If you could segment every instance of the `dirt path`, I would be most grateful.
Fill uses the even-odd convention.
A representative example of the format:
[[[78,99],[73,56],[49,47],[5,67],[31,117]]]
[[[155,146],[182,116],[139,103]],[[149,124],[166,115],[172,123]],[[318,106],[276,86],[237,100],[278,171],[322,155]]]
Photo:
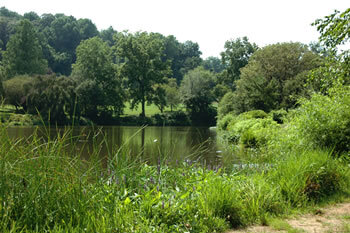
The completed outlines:
[[[315,214],[311,214],[303,215],[297,218],[283,220],[279,220],[270,224],[270,226],[254,226],[241,230],[232,230],[226,233],[238,233],[259,232],[257,233],[290,232],[323,233],[350,233],[350,203],[344,203],[342,204],[338,204],[334,206],[318,210]]]

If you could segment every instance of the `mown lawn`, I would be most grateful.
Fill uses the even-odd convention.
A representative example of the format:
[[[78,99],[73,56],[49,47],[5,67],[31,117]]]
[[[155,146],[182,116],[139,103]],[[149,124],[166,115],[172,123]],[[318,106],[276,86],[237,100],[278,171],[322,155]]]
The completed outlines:
[[[128,102],[126,102],[125,105],[124,111],[124,115],[140,115],[142,111],[142,107],[140,103],[137,108],[131,109],[130,108],[131,104]],[[157,106],[153,104],[149,105],[146,105],[145,108],[146,116],[150,116],[161,113],[161,112]],[[179,105],[177,108],[173,108],[173,111],[181,110],[185,111],[185,107],[183,105]],[[164,112],[169,112],[171,111],[170,107],[165,107]]]

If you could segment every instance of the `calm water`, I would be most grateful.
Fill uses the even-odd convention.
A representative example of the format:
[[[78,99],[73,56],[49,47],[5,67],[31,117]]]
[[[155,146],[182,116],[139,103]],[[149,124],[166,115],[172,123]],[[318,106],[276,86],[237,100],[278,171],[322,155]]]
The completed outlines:
[[[88,156],[92,148],[95,141],[95,144],[105,140],[100,155],[105,157],[110,150],[123,148],[129,156],[141,156],[141,158],[148,161],[152,164],[156,164],[159,159],[167,161],[170,163],[182,162],[186,160],[198,160],[203,163],[212,165],[216,165],[221,163],[224,157],[229,156],[222,147],[217,143],[215,130],[211,130],[203,127],[146,127],[146,128],[122,126],[105,126],[101,127],[75,127],[73,130],[74,135],[80,135],[78,140],[77,149],[83,151],[83,156]],[[14,127],[8,129],[9,136],[13,138],[18,138],[29,137],[34,131],[35,127]],[[50,135],[55,136],[59,132],[65,131],[63,128],[50,128]],[[39,128],[38,133],[43,135],[47,134],[43,128]]]

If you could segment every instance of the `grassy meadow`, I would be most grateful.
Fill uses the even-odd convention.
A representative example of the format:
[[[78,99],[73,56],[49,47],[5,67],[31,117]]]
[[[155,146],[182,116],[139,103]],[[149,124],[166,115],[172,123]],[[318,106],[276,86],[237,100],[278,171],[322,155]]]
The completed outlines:
[[[138,116],[141,114],[142,110],[141,104],[138,104],[138,107],[133,109],[130,109],[131,104],[128,102],[125,103],[124,111],[124,115]],[[145,108],[146,116],[150,117],[156,114],[160,114],[161,112],[157,106],[153,104],[149,104],[151,105],[146,105]],[[183,105],[179,105],[178,107],[173,109],[173,111],[176,111],[181,110],[185,111],[185,107]],[[170,112],[171,110],[171,108],[167,106],[167,107],[164,108],[164,112]]]

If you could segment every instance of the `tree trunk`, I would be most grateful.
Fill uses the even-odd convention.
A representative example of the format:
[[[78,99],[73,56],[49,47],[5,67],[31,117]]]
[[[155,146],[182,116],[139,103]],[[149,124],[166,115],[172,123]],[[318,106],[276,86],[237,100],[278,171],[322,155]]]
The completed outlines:
[[[142,102],[142,110],[141,117],[143,117],[144,119],[145,115],[145,100],[143,97]]]

